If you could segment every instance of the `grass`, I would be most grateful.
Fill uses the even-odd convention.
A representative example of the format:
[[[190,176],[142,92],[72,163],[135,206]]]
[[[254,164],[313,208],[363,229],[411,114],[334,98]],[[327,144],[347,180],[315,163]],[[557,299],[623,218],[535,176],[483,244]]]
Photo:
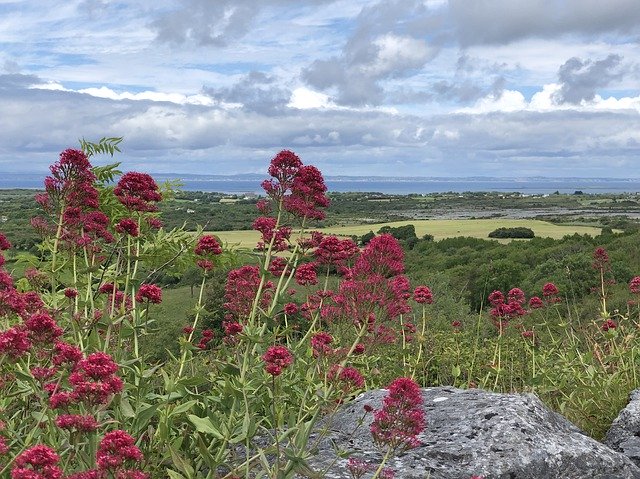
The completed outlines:
[[[386,225],[396,227],[411,224],[415,226],[418,238],[426,234],[432,234],[435,240],[439,240],[452,237],[462,236],[488,239],[488,234],[499,227],[522,227],[531,228],[537,237],[549,237],[558,239],[575,233],[595,236],[599,234],[602,229],[595,227],[572,225],[558,225],[545,221],[525,219],[501,219],[470,219],[448,220],[408,220],[404,221],[358,225],[347,225],[320,229],[323,233],[345,236],[355,235],[362,236],[370,231],[377,232],[381,227]],[[251,230],[239,230],[235,231],[212,232],[230,246],[235,246],[239,248],[253,248],[260,238],[260,234]],[[503,243],[511,240],[499,240]]]

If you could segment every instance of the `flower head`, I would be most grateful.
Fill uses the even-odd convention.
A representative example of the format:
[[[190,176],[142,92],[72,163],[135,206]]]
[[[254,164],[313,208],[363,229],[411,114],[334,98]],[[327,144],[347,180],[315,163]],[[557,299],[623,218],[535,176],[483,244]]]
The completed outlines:
[[[422,408],[423,402],[419,386],[410,378],[399,378],[390,383],[388,395],[383,400],[383,405],[381,409],[375,411],[373,421],[370,428],[374,441],[380,445],[385,445],[394,450],[403,450],[419,446],[417,437],[423,430],[425,426],[424,412]]]
[[[629,287],[630,292],[634,294],[640,294],[640,276],[636,276],[630,280]]]
[[[115,430],[106,434],[100,443],[96,455],[96,462],[100,470],[112,471],[121,469],[128,463],[137,463],[143,460],[143,456],[139,448],[135,445],[135,441],[129,434],[121,430]]]
[[[63,472],[57,465],[59,461],[59,457],[53,449],[44,445],[36,445],[24,451],[16,457],[11,472],[11,479],[61,479]]]
[[[140,286],[140,287],[136,295],[136,301],[140,302],[145,300],[151,303],[158,304],[162,302],[162,289],[156,285],[152,284],[144,284]]]
[[[139,232],[138,223],[134,220],[130,218],[124,218],[117,223],[115,227],[116,231],[122,234],[126,234],[132,237],[136,237],[139,236]]]
[[[152,212],[157,210],[157,206],[154,204],[162,200],[158,186],[151,176],[145,173],[132,172],[128,172],[120,178],[114,192],[119,201],[128,209],[132,211],[145,212]]]
[[[283,370],[293,363],[293,357],[290,351],[285,346],[270,346],[262,357],[265,364],[265,369],[267,373],[273,376],[277,376],[281,374]]]
[[[414,289],[413,297],[414,301],[419,304],[433,304],[433,296],[431,291],[429,287],[425,286],[419,286]]]

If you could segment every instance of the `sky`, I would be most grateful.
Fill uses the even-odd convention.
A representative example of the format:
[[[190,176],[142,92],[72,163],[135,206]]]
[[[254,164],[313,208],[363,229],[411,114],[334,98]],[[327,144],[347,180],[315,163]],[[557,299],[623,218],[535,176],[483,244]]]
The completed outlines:
[[[64,148],[77,147],[79,138],[95,141],[105,136],[124,136],[118,159],[124,169],[161,173],[228,174],[265,172],[270,159],[281,149],[291,149],[326,175],[546,177],[640,177],[640,0],[275,0],[72,0],[22,1],[0,0],[0,172],[44,172]]]

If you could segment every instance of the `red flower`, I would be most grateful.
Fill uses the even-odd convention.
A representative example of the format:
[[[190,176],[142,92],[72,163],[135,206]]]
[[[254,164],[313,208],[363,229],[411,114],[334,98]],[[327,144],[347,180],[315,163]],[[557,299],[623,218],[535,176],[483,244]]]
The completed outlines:
[[[116,231],[122,234],[127,234],[133,237],[138,237],[139,233],[138,223],[134,220],[130,218],[124,218],[117,223],[115,227]]]
[[[194,251],[196,255],[201,256],[205,256],[218,255],[222,253],[222,249],[219,244],[215,236],[211,235],[202,235],[199,239]]]
[[[370,275],[377,274],[386,277],[390,277],[404,273],[404,253],[397,239],[391,235],[386,233],[375,237],[368,243],[357,260],[354,267],[354,275]]]
[[[56,366],[60,366],[66,363],[70,364],[74,367],[82,358],[82,353],[80,349],[76,346],[61,341],[57,341],[54,346],[54,352],[53,361]]]
[[[62,476],[62,471],[57,465],[59,461],[59,457],[52,448],[44,445],[36,445],[24,451],[16,457],[11,472],[11,479],[60,479]]]
[[[559,290],[558,289],[554,283],[548,282],[550,283],[546,283],[543,287],[543,295],[545,298],[559,294]]]
[[[157,207],[154,203],[161,201],[162,197],[158,190],[158,186],[151,176],[144,173],[132,172],[128,172],[120,178],[114,192],[120,202],[131,211],[148,212],[156,211]]]
[[[488,297],[488,299],[491,305],[496,306],[505,302],[504,294],[500,291],[495,290]]]
[[[411,378],[399,378],[390,383],[388,395],[384,398],[382,409],[374,411],[374,419],[370,428],[374,441],[378,444],[387,446],[393,450],[403,450],[416,447],[420,444],[417,437],[423,430],[425,426],[424,413],[422,406],[423,402],[419,386]]]
[[[98,429],[98,424],[95,418],[90,415],[65,414],[57,417],[55,421],[56,426],[62,429],[71,430],[75,430],[81,432],[92,432]]]
[[[77,289],[71,288],[67,288],[64,290],[64,294],[66,298],[72,299],[76,298],[78,296],[78,292]]]
[[[6,443],[6,441],[4,437],[0,436],[0,456],[7,454],[9,452],[9,448]]]
[[[297,313],[299,310],[298,304],[294,303],[289,303],[285,304],[284,309],[285,314],[289,315],[293,315]]]
[[[332,337],[329,333],[323,332],[318,332],[313,335],[310,340],[313,352],[313,356],[316,357],[326,355],[332,352],[333,350],[330,346],[333,341]]]
[[[47,313],[37,313],[30,316],[24,323],[26,328],[29,332],[30,339],[36,343],[48,343],[53,341],[63,334],[63,330],[57,324]]]
[[[267,373],[273,376],[277,376],[281,374],[283,370],[293,363],[293,356],[287,348],[283,346],[270,346],[262,357],[265,364],[265,369]]]
[[[6,354],[14,358],[20,357],[28,352],[32,346],[26,330],[14,327],[0,333],[0,354]]]
[[[184,326],[182,330],[183,333],[187,335],[189,335],[194,332],[194,328],[190,326]]]
[[[121,469],[125,463],[129,462],[136,463],[142,461],[143,456],[139,448],[135,444],[134,439],[124,431],[120,430],[115,430],[106,434],[100,443],[96,455],[96,462],[100,470],[107,470],[112,471]]]
[[[318,283],[317,274],[315,268],[315,263],[306,263],[299,266],[296,270],[295,275],[295,279],[298,284],[302,286],[307,285],[314,285]]]
[[[601,327],[602,331],[606,332],[612,329],[616,329],[617,328],[617,324],[611,319],[607,319],[602,325]]]
[[[8,240],[4,234],[0,233],[0,250],[6,250],[11,248],[11,244]]]
[[[144,284],[140,286],[140,287],[136,295],[136,300],[140,302],[146,300],[151,303],[158,304],[162,303],[162,292],[161,288],[156,285],[150,284]]]
[[[340,388],[344,394],[346,394],[354,390],[363,388],[365,384],[365,380],[361,373],[356,368],[348,366],[343,367],[337,364],[334,364],[328,373],[328,379],[331,381],[337,380]]]
[[[532,309],[539,309],[545,306],[543,302],[542,299],[537,296],[534,296],[530,298],[529,303],[529,308]]]
[[[635,276],[637,277],[632,278],[629,284],[629,289],[631,293],[636,294],[640,294],[640,276]]]
[[[608,269],[610,261],[609,256],[606,250],[601,247],[595,249],[593,256],[593,260],[592,267],[595,269],[602,269],[600,270]]]
[[[284,258],[278,257],[273,257],[269,266],[269,272],[273,275],[277,277],[281,276],[287,266],[287,262]]]
[[[425,286],[419,286],[414,289],[413,298],[416,303],[423,304],[433,304],[433,296],[431,291],[429,287]]]
[[[223,325],[225,332],[225,334],[229,336],[233,336],[242,332],[243,328],[243,325],[237,322],[224,322]]]
[[[523,291],[519,288],[512,288],[508,293],[508,298],[509,302],[516,302],[522,305],[526,302],[525,295]]]

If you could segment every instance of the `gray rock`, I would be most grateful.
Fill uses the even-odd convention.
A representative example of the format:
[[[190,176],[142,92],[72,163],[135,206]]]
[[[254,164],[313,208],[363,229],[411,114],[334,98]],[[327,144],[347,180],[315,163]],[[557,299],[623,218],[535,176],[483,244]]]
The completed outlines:
[[[427,426],[421,437],[422,445],[390,460],[387,465],[395,470],[395,477],[403,479],[469,479],[474,474],[488,479],[537,479],[541,478],[576,479],[615,479],[640,478],[640,469],[629,458],[590,438],[562,416],[546,408],[536,396],[529,394],[499,394],[475,389],[465,390],[442,387],[422,389]],[[369,426],[373,418],[371,412],[364,417],[363,405],[368,404],[378,410],[386,390],[374,390],[366,393],[338,410],[336,414],[318,426],[318,430],[314,437],[319,441],[316,455],[310,464],[327,479],[346,479],[350,477],[346,469],[347,458],[337,456],[337,450],[348,451],[351,457],[378,463],[382,456],[372,441]]]
[[[636,465],[640,466],[640,388],[631,392],[629,404],[620,413],[613,422],[605,438],[604,443],[613,449],[622,453],[629,457]]]

